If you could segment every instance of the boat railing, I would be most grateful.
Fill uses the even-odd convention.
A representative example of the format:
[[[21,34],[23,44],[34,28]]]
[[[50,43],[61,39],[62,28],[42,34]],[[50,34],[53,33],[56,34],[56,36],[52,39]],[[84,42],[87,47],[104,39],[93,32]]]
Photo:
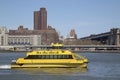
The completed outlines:
[[[79,54],[74,54],[81,59],[88,59],[86,57]]]

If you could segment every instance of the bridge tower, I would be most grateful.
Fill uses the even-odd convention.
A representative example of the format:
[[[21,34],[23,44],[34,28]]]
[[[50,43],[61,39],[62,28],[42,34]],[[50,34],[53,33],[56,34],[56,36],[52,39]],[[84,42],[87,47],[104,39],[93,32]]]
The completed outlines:
[[[114,28],[110,30],[109,43],[111,45],[120,45],[120,29],[118,28]]]

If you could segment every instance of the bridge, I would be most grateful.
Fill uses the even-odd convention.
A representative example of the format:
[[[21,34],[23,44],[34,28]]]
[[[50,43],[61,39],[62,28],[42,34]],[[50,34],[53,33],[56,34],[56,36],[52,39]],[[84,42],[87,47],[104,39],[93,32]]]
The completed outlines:
[[[94,34],[86,37],[80,38],[83,39],[89,39],[93,40],[101,38],[108,38],[109,35],[110,37],[110,32],[106,32],[104,33],[98,34]]]
[[[95,40],[100,42],[105,45],[120,45],[120,29],[118,28],[114,28],[112,29],[108,32],[103,33],[99,34],[92,35],[85,37],[79,39],[86,39]]]

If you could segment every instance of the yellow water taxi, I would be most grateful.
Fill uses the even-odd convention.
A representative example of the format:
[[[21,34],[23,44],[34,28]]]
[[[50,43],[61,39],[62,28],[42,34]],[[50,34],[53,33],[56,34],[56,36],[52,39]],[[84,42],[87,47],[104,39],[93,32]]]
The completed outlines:
[[[78,67],[85,68],[87,67],[87,62],[88,62],[87,58],[84,57],[80,55],[73,53],[72,52],[68,50],[56,49],[49,49],[45,50],[36,50],[29,52],[28,51],[25,58],[18,58],[18,59],[13,61],[11,65],[11,68],[51,68],[49,67],[58,68],[74,68]],[[59,46],[57,43],[57,46],[55,45],[54,47],[58,47]]]

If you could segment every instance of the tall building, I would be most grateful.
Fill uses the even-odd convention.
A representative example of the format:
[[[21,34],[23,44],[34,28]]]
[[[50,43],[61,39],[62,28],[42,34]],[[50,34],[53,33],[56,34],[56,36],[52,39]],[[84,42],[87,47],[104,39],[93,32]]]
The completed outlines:
[[[0,46],[4,46],[8,45],[8,32],[6,27],[0,27]]]
[[[40,10],[38,11],[34,11],[34,30],[46,30],[47,28],[47,13],[46,8],[42,8],[44,7],[40,8]]]
[[[77,36],[74,29],[71,29],[70,34],[70,38],[77,38]]]

